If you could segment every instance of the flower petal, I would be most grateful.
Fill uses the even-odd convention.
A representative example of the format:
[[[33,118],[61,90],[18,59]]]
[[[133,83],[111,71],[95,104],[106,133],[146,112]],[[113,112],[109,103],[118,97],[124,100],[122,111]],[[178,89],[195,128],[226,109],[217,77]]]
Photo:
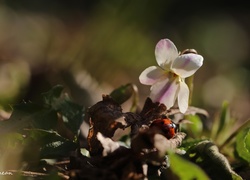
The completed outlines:
[[[189,89],[186,83],[184,82],[180,82],[180,89],[178,95],[178,105],[181,113],[185,113],[186,112],[188,108],[189,94]]]
[[[140,74],[139,79],[142,84],[148,85],[152,85],[156,82],[164,75],[164,71],[160,68],[156,66],[151,66],[147,68]]]
[[[170,67],[172,63],[176,58],[178,55],[178,51],[176,47],[173,42],[168,39],[161,39],[157,44],[155,48],[155,54],[156,60],[159,66],[161,66],[163,68],[168,70]]]
[[[175,60],[172,65],[171,70],[178,75],[183,78],[184,78],[188,77],[192,75],[202,66],[203,62],[203,57],[201,55],[193,54],[189,53],[191,54],[184,54],[175,59]]]
[[[156,83],[151,87],[151,91],[150,98],[151,98],[153,102],[158,102],[162,103],[166,105],[167,109],[171,108],[174,104],[177,97],[177,93],[179,88],[179,83],[177,78],[170,78],[172,79],[167,78],[166,79],[159,81]]]

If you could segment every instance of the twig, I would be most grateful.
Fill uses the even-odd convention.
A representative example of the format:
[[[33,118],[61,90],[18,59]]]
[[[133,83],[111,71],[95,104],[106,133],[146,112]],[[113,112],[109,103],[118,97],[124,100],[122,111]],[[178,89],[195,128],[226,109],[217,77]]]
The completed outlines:
[[[8,172],[16,173],[20,173],[25,176],[33,176],[31,177],[38,176],[47,176],[48,174],[37,172],[27,171],[13,170],[8,170]]]
[[[36,177],[39,176],[48,176],[49,174],[42,173],[38,172],[27,171],[13,170],[8,170],[8,172],[16,173],[20,173],[24,176]],[[69,179],[70,177],[62,173],[58,172],[58,176],[59,176],[65,179]]]

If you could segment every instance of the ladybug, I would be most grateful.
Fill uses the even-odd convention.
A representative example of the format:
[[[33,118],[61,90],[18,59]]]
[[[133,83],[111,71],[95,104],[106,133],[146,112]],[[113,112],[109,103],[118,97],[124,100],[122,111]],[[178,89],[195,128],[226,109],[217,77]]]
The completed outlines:
[[[160,118],[155,120],[151,123],[150,128],[157,128],[161,130],[163,134],[167,139],[171,139],[176,134],[178,130],[178,124],[176,124],[170,119],[166,117],[162,117],[164,118]]]

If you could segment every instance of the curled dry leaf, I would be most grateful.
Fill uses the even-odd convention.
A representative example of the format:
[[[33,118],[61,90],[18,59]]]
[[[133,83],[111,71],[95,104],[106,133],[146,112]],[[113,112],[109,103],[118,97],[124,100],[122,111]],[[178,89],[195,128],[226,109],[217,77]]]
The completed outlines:
[[[153,120],[160,118],[161,118],[164,113],[166,113],[166,106],[157,102],[152,102],[152,100],[148,97],[146,100],[142,110],[139,114],[129,112],[125,113],[125,119],[129,126],[131,126],[131,134],[130,132],[131,137],[134,137],[137,133],[138,135],[139,129],[143,126],[147,126],[151,124]]]
[[[141,112],[140,111],[140,116],[141,116],[143,120],[142,122],[143,124],[147,124],[151,123],[152,120],[160,118],[162,114],[165,114],[167,109],[165,105],[163,104],[157,103],[159,102],[154,102],[149,98],[147,98],[145,102],[144,106]]]
[[[97,103],[88,109],[88,114],[90,125],[90,127],[87,139],[88,141],[88,149],[90,152],[91,156],[100,155],[102,154],[103,148],[100,142],[97,138],[97,133],[99,132],[105,136],[106,137],[112,138],[115,132],[118,128],[124,129],[127,125],[124,114],[122,113],[122,109],[118,103],[113,100],[110,96],[105,96],[104,94],[103,99],[103,100]]]
[[[131,137],[135,136],[138,132],[140,127],[144,125],[148,125],[155,119],[160,118],[162,114],[166,113],[166,105],[158,103],[153,103],[151,99],[148,97],[140,114],[129,112],[123,113],[120,105],[108,95],[103,95],[103,100],[97,103],[88,109],[86,116],[90,124],[90,127],[87,140],[88,140],[88,149],[90,152],[91,156],[100,155],[102,154],[103,148],[100,142],[97,138],[97,133],[100,132],[104,136],[110,138],[114,136],[115,131],[119,128],[124,129],[130,126],[131,128],[131,134],[130,132]]]
[[[157,133],[161,135],[161,131],[155,132],[155,130],[140,132],[143,128],[141,128],[149,125],[156,119],[162,118],[162,115],[166,114],[166,105],[158,103],[153,103],[151,99],[149,98],[146,99],[144,106],[142,110],[139,114],[130,112],[124,113],[123,114],[121,106],[108,95],[103,95],[103,100],[90,107],[87,114],[90,123],[90,127],[88,135],[88,150],[90,151],[90,155],[93,156],[102,155],[104,147],[97,138],[97,133],[99,132],[105,137],[113,139],[114,134],[118,128],[124,129],[130,126],[131,128],[131,138],[136,136],[135,141],[139,138],[139,139],[135,152],[138,147],[140,152],[143,147],[145,142],[141,138],[144,136],[149,136],[145,138],[150,142],[151,146],[150,148],[148,143],[145,147],[147,149],[152,149],[154,146],[155,140],[153,139]],[[169,143],[165,143],[166,147],[177,147],[181,142],[184,137],[180,136],[181,138],[176,141],[176,139],[170,139]],[[179,135],[176,136],[179,137]]]

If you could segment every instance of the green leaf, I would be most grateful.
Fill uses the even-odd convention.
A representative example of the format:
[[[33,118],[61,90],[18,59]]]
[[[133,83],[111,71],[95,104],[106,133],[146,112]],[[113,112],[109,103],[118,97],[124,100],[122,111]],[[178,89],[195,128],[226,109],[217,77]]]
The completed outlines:
[[[61,85],[57,85],[47,92],[42,94],[43,95],[44,103],[48,106],[52,108],[54,110],[60,113],[63,117],[64,122],[69,129],[76,134],[78,134],[77,133],[84,118],[83,117],[84,113],[83,111],[83,107],[73,102],[70,98],[66,93],[61,93],[63,92],[63,88]]]
[[[197,179],[208,180],[209,178],[206,174],[200,167],[189,161],[185,160],[185,159],[180,157],[180,156],[173,153],[170,153],[169,157],[170,159],[170,168],[177,177],[178,175],[178,179],[184,180]]]
[[[57,109],[57,103],[58,97],[59,99],[61,95],[63,90],[64,89],[62,85],[57,85],[55,86],[50,90],[49,91],[42,94],[44,102],[44,103],[50,107],[54,107],[52,108]]]
[[[123,85],[116,89],[111,92],[110,95],[117,103],[121,104],[125,102],[132,96],[134,92],[133,85],[131,84],[125,84],[127,85]]]
[[[188,115],[186,118],[191,122],[193,123],[189,124],[185,124],[186,126],[187,131],[188,129],[188,134],[192,135],[192,137],[197,137],[198,139],[201,135],[203,131],[203,124],[199,116],[197,115]]]
[[[24,139],[23,135],[19,133],[17,133],[13,132],[15,133],[10,133],[3,135],[5,136],[0,136],[0,151],[4,149],[12,148],[16,148],[21,145]]]
[[[42,146],[44,146],[52,142],[59,141],[65,141],[67,140],[55,131],[51,130],[47,131],[49,130],[37,129],[25,129],[24,132],[28,138],[31,138],[36,141],[39,141],[39,144]]]
[[[63,156],[69,155],[70,152],[75,150],[77,148],[77,144],[72,141],[70,141],[67,139],[66,139],[54,131],[48,131],[40,129],[26,129],[25,131],[27,134],[27,138],[26,138],[28,142],[37,142],[35,143],[40,146],[40,154],[41,158],[52,158],[65,157]]]
[[[125,102],[130,98],[132,97],[132,104],[130,110],[132,112],[136,112],[139,100],[138,94],[138,90],[136,85],[132,84],[129,83],[129,84],[124,85],[114,90],[110,93],[110,96],[119,104],[121,104]]]
[[[235,138],[239,132],[245,129],[245,128],[250,126],[250,119],[249,119],[246,121],[238,127],[235,131],[230,134],[230,136],[228,136],[226,140],[219,146],[219,149],[223,149],[225,147],[234,140],[237,138]]]
[[[41,158],[55,158],[68,157],[72,151],[76,150],[77,146],[77,144],[71,141],[67,141],[61,142],[63,141],[59,141],[55,142],[50,142],[52,143],[45,145],[47,146],[42,147],[41,152]]]
[[[219,113],[219,117],[215,118],[212,129],[211,134],[211,138],[218,144],[222,144],[228,136],[230,136],[232,128],[231,128],[234,122],[235,124],[235,119],[231,118],[230,114],[229,103],[225,101],[226,102],[223,102],[220,114]]]
[[[22,103],[14,106],[13,109],[14,109],[12,113],[10,118],[8,120],[2,121],[0,123],[0,130],[1,128],[0,134],[9,133],[7,132],[17,131],[21,130],[25,128],[32,128],[47,129],[47,130],[55,128],[57,121],[57,116],[56,112],[52,110],[38,105],[30,102],[26,103]]]
[[[217,132],[217,136],[222,130],[226,125],[228,121],[229,123],[230,118],[229,105],[229,103],[228,102],[224,102],[222,107],[222,111],[220,117],[220,121],[219,126]]]
[[[249,164],[250,162],[250,127],[248,127],[244,129],[237,134],[236,139],[236,151],[239,157],[248,162]]]
[[[203,139],[193,139],[189,138],[191,139],[184,139],[182,143],[180,148],[185,150],[186,151],[187,151],[199,143],[205,140]]]
[[[221,110],[219,117],[217,117],[214,121],[211,133],[211,138],[215,140],[216,141],[222,141],[227,137],[228,133],[226,129],[226,125],[228,128],[229,124],[230,120],[231,120],[229,108],[229,104],[226,100],[225,102],[223,102]]]
[[[84,114],[83,107],[70,101],[70,99],[65,98],[64,102],[60,104],[59,110],[58,110],[63,116],[64,122],[67,126],[68,127],[76,134],[79,129],[81,124],[82,124],[84,118]]]

